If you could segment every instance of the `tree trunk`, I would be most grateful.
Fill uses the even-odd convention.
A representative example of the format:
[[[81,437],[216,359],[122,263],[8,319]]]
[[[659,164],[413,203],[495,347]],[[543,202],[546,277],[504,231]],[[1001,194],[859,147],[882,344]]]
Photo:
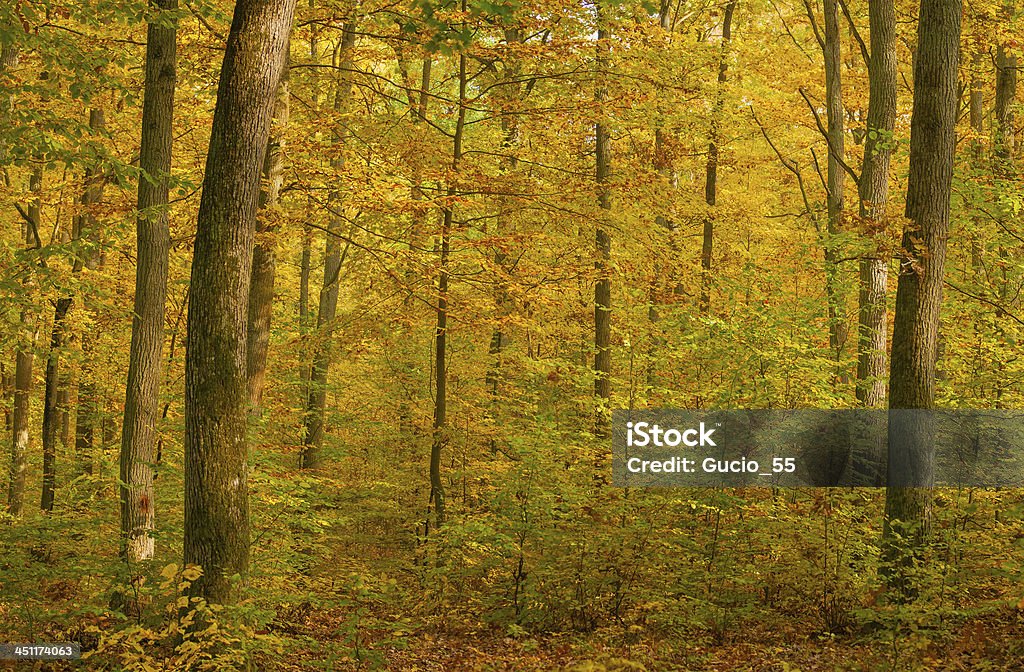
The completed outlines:
[[[998,48],[996,58],[996,82],[994,138],[994,153],[997,160],[1003,165],[999,166],[997,173],[1008,174],[1012,172],[1010,164],[1013,155],[1015,136],[1014,111],[1013,107],[1017,81],[1017,56],[1008,53],[1005,46],[1001,44]]]
[[[934,407],[936,357],[944,268],[949,227],[949,211],[959,98],[958,77],[961,0],[921,0],[918,30],[918,48],[914,76],[914,103],[911,123],[910,160],[905,216],[909,220],[903,233],[894,322],[889,391],[889,409],[930,409]],[[908,586],[899,568],[911,563],[928,529],[930,496],[927,486],[932,484],[934,451],[924,414],[917,414],[907,421],[895,421],[890,411],[889,448],[889,471],[884,532],[886,559],[901,594],[907,596]]]
[[[185,501],[184,562],[201,566],[204,574],[191,585],[189,592],[215,603],[233,600],[237,594],[236,575],[244,581],[249,565],[249,518],[246,429],[248,406],[246,359],[247,308],[260,174],[269,135],[271,115],[294,13],[295,0],[238,0],[225,50],[200,202],[190,289],[185,370]]]
[[[458,79],[459,93],[456,125],[453,138],[452,175],[449,181],[441,231],[435,340],[435,398],[432,441],[429,466],[430,486],[429,502],[433,504],[434,522],[435,529],[443,526],[446,516],[445,491],[440,471],[442,451],[447,442],[447,337],[450,239],[454,218],[455,199],[458,194],[457,178],[463,153],[463,140],[466,116],[467,56],[464,49],[459,53],[458,68]],[[467,2],[462,0],[462,11],[466,12]]]
[[[828,140],[827,183],[827,233],[824,247],[825,285],[829,326],[829,342],[832,355],[838,364],[841,359],[847,336],[845,316],[845,301],[837,289],[839,252],[834,239],[843,230],[845,174],[842,164],[845,160],[844,119],[841,73],[842,66],[838,0],[824,0],[824,54]],[[849,379],[837,367],[836,383]]]
[[[43,463],[43,472],[40,508],[48,513],[53,509],[55,497],[56,469],[56,447],[59,431],[58,390],[60,381],[59,366],[60,356],[65,340],[65,321],[72,304],[72,297],[64,296],[57,300],[54,314],[49,351],[45,373],[44,407],[42,429]]]
[[[30,409],[30,398],[33,376],[34,352],[38,338],[38,327],[32,308],[26,304],[20,312],[20,331],[16,354],[14,401],[12,416],[12,448],[10,470],[10,484],[8,494],[8,512],[18,517],[23,509],[29,439]],[[39,165],[34,167],[30,176],[30,191],[34,194],[27,208],[28,221],[23,224],[25,249],[39,248],[38,231],[41,224],[41,201],[39,195],[42,189],[43,168]],[[28,271],[23,287],[28,298],[35,288],[34,271]]]
[[[510,275],[513,271],[509,263],[509,253],[502,243],[494,253],[494,261],[498,274],[494,298],[497,325],[492,330],[488,348],[489,361],[485,376],[485,385],[488,396],[488,420],[492,423],[496,421],[501,406],[503,373],[503,353],[510,341],[506,325],[511,309],[509,287]],[[502,138],[501,149],[506,156],[501,161],[501,172],[506,175],[513,174],[518,165],[517,154],[520,135],[519,121],[515,113],[505,112],[501,119]],[[513,110],[523,94],[520,81],[521,69],[519,58],[513,53],[505,57],[504,79],[508,82],[501,90],[503,97],[503,109]],[[495,233],[500,236],[511,233],[507,213],[510,199],[499,196],[498,211],[495,221]],[[522,32],[518,29],[505,28],[505,42],[509,45],[521,45],[523,40]],[[492,453],[497,449],[497,440],[492,435],[490,442]]]
[[[87,328],[80,333],[80,345],[82,361],[79,377],[78,398],[75,410],[75,430],[74,449],[80,473],[92,475],[95,428],[98,417],[98,400],[95,382],[96,374],[96,363],[92,355],[93,339]],[[85,173],[86,188],[82,198],[83,212],[78,221],[78,239],[89,241],[90,247],[79,256],[78,260],[82,265],[82,270],[96,271],[102,268],[103,257],[100,251],[100,234],[95,217],[89,207],[100,202],[106,180],[101,170],[95,167],[87,167]],[[105,114],[103,108],[95,108],[90,111],[90,127],[100,131],[105,130]],[[94,300],[88,295],[81,297],[81,305],[84,310],[92,312]]]
[[[320,454],[324,437],[328,374],[331,360],[332,339],[339,292],[339,280],[342,258],[340,232],[342,221],[340,214],[341,196],[339,189],[332,189],[329,198],[331,213],[326,237],[323,285],[320,291],[316,333],[305,417],[303,443],[300,465],[302,469],[314,469],[320,467]],[[351,91],[351,80],[345,71],[351,68],[350,52],[355,43],[355,24],[349,21],[345,26],[340,50],[341,68],[335,93],[334,107],[336,114],[346,110]],[[344,157],[342,152],[346,138],[344,130],[337,130],[334,136],[336,157],[331,162],[336,181],[344,167]]]
[[[884,232],[887,222],[886,207],[888,198],[889,170],[895,125],[897,73],[895,8],[892,0],[869,0],[869,11],[871,55],[869,67],[869,105],[864,153],[859,188],[860,205],[859,213],[868,236]],[[863,258],[860,263],[859,319],[858,330],[858,360],[856,398],[863,407],[875,408],[883,406],[885,399],[885,357],[887,340],[886,303],[888,263],[880,249],[876,254]]]
[[[259,205],[262,216],[257,219],[257,238],[254,246],[248,310],[247,345],[247,359],[248,389],[251,412],[257,415],[261,413],[263,390],[264,390],[276,269],[275,232],[277,227],[273,220],[277,213],[267,212],[277,206],[283,181],[284,161],[284,137],[289,117],[289,71],[286,59],[285,69],[282,74],[274,109],[274,123],[264,159],[263,172],[265,187],[261,190]]]
[[[719,141],[721,118],[724,107],[725,84],[727,80],[729,48],[731,37],[731,24],[737,0],[730,0],[726,6],[723,20],[717,83],[716,101],[712,112],[706,168],[705,193],[705,200],[708,210],[704,218],[702,242],[701,265],[702,272],[699,305],[700,313],[706,315],[710,309],[711,271],[713,262],[714,220],[714,209],[717,199],[717,173],[719,158]]]
[[[138,251],[132,331],[120,453],[120,527],[123,557],[132,564],[151,559],[154,553],[155,494],[153,485],[156,457],[158,413],[170,241],[168,201],[168,184],[172,161],[174,100],[176,75],[176,28],[163,17],[148,26],[140,160],[141,175],[138,188],[137,245]],[[177,8],[177,0],[159,0],[159,10],[171,12]]]
[[[600,439],[610,435],[611,362],[611,239],[609,231],[612,203],[610,180],[612,155],[611,140],[604,104],[608,94],[605,80],[609,66],[608,54],[611,32],[604,12],[599,2],[597,6],[598,42],[596,49],[596,68],[598,80],[595,96],[598,107],[598,120],[595,124],[596,151],[595,162],[595,176],[598,206],[600,210],[596,228],[595,284],[594,289],[594,344],[595,348],[594,367],[594,392],[597,402],[595,433]]]

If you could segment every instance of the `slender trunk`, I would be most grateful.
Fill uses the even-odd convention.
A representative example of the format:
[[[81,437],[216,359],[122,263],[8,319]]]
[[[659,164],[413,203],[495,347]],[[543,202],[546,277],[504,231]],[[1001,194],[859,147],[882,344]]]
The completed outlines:
[[[463,140],[466,118],[467,56],[464,49],[459,54],[458,76],[459,94],[456,126],[453,139],[452,176],[449,182],[441,232],[435,341],[435,398],[432,441],[429,470],[430,474],[430,501],[433,505],[435,529],[443,526],[446,516],[446,502],[440,467],[442,451],[447,441],[447,338],[450,240],[454,217],[455,199],[458,194],[457,178],[463,153]],[[462,0],[462,12],[466,11],[467,1]]]
[[[57,299],[45,373],[44,407],[42,429],[43,463],[42,485],[40,507],[43,511],[52,512],[55,498],[57,440],[59,430],[58,391],[60,380],[59,368],[60,356],[65,340],[66,325],[65,321],[72,304],[72,298],[65,296]]]
[[[908,221],[904,229],[896,301],[890,373],[889,409],[930,409],[934,407],[936,357],[945,259],[949,227],[949,213],[959,97],[958,86],[959,47],[962,0],[922,0],[919,15],[917,55],[914,76],[914,103],[911,123],[910,160],[905,215]],[[928,530],[934,453],[925,414],[914,414],[911,420],[895,421],[890,411],[889,448],[889,468],[884,535],[889,577],[904,597],[912,592],[901,568],[912,563]]]
[[[646,386],[649,395],[658,385],[658,362],[660,349],[664,344],[664,337],[657,324],[660,319],[659,306],[661,302],[661,279],[663,268],[661,263],[656,262],[652,272],[648,290],[648,319],[650,332],[648,341],[646,375]],[[676,189],[676,179],[669,154],[669,140],[670,132],[664,128],[664,112],[660,109],[655,123],[653,167],[664,181],[664,187],[671,192]],[[659,27],[665,31],[670,31],[670,15],[671,3],[666,0],[662,0],[659,7]],[[663,213],[656,216],[656,223],[672,236],[677,228],[675,223]],[[670,265],[669,272],[669,283],[675,285],[673,269]],[[670,238],[670,249],[675,253],[674,238]]]
[[[19,322],[20,332],[17,346],[12,417],[12,447],[10,469],[10,481],[8,493],[8,512],[15,516],[21,515],[23,509],[27,464],[27,453],[29,445],[30,399],[33,376],[34,351],[38,337],[36,318],[28,304],[21,309]],[[43,172],[41,165],[33,168],[30,178],[30,191],[34,194],[27,209],[29,221],[23,224],[25,249],[37,248],[38,241],[36,235],[41,223],[41,203],[39,194],[42,190]],[[32,271],[28,271],[23,287],[27,298],[32,295],[35,285]]]
[[[249,566],[250,540],[246,428],[248,411],[246,352],[248,296],[260,176],[269,135],[272,111],[296,4],[295,0],[238,0],[224,54],[199,210],[189,300],[185,372],[185,486],[184,563],[202,566],[203,575],[189,586],[189,593],[215,603],[234,600],[241,586],[231,579],[238,574],[243,585]]]
[[[596,150],[595,163],[595,179],[599,212],[596,230],[594,305],[594,392],[597,402],[595,433],[599,438],[610,436],[611,360],[611,237],[609,232],[612,204],[610,180],[612,155],[611,139],[605,106],[608,94],[606,81],[609,64],[608,53],[611,34],[602,5],[597,3],[598,42],[596,49],[596,67],[598,82],[595,92],[595,99],[598,105],[598,119],[595,125]]]
[[[284,136],[289,117],[289,68],[286,60],[285,68],[282,74],[274,109],[274,123],[264,159],[263,172],[265,187],[261,189],[259,205],[261,215],[257,221],[257,238],[254,246],[248,309],[247,346],[247,360],[248,390],[251,412],[259,416],[261,412],[267,361],[276,269],[274,208],[278,205],[284,172]]]
[[[829,328],[829,342],[832,355],[838,363],[841,359],[847,336],[845,316],[845,301],[837,288],[840,251],[835,243],[836,237],[843,229],[844,207],[845,173],[842,165],[845,160],[844,135],[844,114],[841,73],[842,64],[839,28],[839,0],[824,0],[824,52],[828,143],[829,149],[827,167],[827,210],[828,220],[826,238],[824,247],[825,283]],[[837,365],[836,381],[840,382],[846,378]]]
[[[869,105],[864,155],[859,187],[860,206],[859,213],[868,236],[878,234],[886,229],[890,165],[896,114],[896,95],[897,77],[895,8],[892,0],[869,0],[871,57],[869,68]],[[888,266],[883,250],[862,258],[860,263],[858,345],[858,360],[856,396],[861,405],[871,408],[883,407],[885,399],[885,358],[887,338],[886,302]]]
[[[710,310],[711,272],[713,260],[714,222],[714,211],[717,200],[717,174],[719,159],[720,125],[724,106],[725,84],[727,80],[729,50],[731,38],[731,25],[737,0],[730,0],[726,6],[723,21],[718,71],[716,99],[712,113],[706,167],[705,192],[705,200],[708,210],[704,219],[702,239],[701,267],[702,271],[699,304],[700,313],[706,315]]]
[[[138,251],[132,331],[121,440],[120,465],[120,511],[121,553],[130,564],[151,559],[154,553],[155,494],[153,485],[156,457],[158,412],[170,240],[168,202],[168,187],[173,145],[173,111],[176,75],[176,27],[162,16],[148,25],[140,162],[143,176],[139,179],[136,226]],[[159,0],[160,11],[173,12],[177,7],[177,0]]]
[[[300,458],[300,467],[304,469],[314,469],[319,467],[325,428],[327,389],[333,331],[337,308],[342,257],[340,234],[342,222],[340,215],[342,206],[340,189],[332,189],[329,198],[331,212],[326,236],[323,284],[319,296],[317,327],[305,416],[303,446]],[[351,91],[351,79],[344,73],[352,67],[350,55],[356,36],[354,23],[350,22],[345,25],[340,51],[341,71],[335,92],[334,109],[337,114],[346,110]],[[345,164],[343,153],[346,137],[343,131],[338,131],[334,137],[336,158],[331,160],[335,180],[339,180]]]
[[[2,404],[4,417],[4,432],[12,432],[12,413],[13,393],[14,385],[13,376],[9,373],[5,363],[0,362],[0,404]]]
[[[489,361],[485,376],[485,384],[489,400],[488,419],[493,422],[497,418],[502,396],[501,384],[503,379],[503,352],[510,342],[506,326],[510,311],[509,276],[512,272],[509,262],[509,254],[503,243],[494,252],[494,262],[498,274],[494,298],[497,325],[493,328],[488,348]],[[504,113],[501,120],[502,138],[502,151],[506,156],[502,160],[502,172],[507,175],[513,173],[519,164],[515,154],[518,150],[520,131],[518,119],[514,113]],[[504,77],[509,83],[501,90],[505,97],[503,109],[514,109],[522,94],[522,88],[519,81],[521,70],[519,59],[511,53],[505,60]],[[495,220],[495,234],[499,236],[508,235],[510,227],[507,211],[509,207],[509,199],[500,196],[498,206],[499,210]],[[508,45],[518,45],[522,43],[523,37],[520,29],[505,29],[505,40]],[[492,452],[496,450],[496,442],[493,436],[490,443]]]
[[[75,429],[74,450],[80,473],[92,474],[94,440],[98,409],[97,389],[95,384],[96,372],[96,363],[93,355],[93,339],[87,328],[80,333],[80,344],[82,363],[79,375],[78,400],[75,410]],[[98,167],[87,167],[85,173],[86,186],[82,201],[83,212],[78,221],[78,239],[89,242],[88,251],[82,253],[77,260],[82,264],[81,270],[96,271],[102,269],[102,255],[97,251],[100,246],[100,233],[95,216],[90,209],[101,200],[106,179]],[[98,131],[105,131],[105,114],[103,108],[95,108],[90,111],[90,127]],[[88,312],[93,312],[94,299],[86,293],[81,299],[81,307]]]
[[[1004,174],[1012,173],[1011,161],[1013,156],[1015,137],[1014,110],[1013,106],[1016,92],[1017,76],[1017,56],[1008,52],[1005,46],[1001,44],[998,48],[996,58],[996,81],[994,139],[994,155],[1001,165],[997,167],[997,172]]]

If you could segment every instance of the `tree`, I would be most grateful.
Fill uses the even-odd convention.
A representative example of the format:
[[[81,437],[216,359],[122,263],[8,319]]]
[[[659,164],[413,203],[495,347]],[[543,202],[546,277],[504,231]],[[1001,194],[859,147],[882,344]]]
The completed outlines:
[[[859,186],[859,214],[867,234],[873,235],[885,230],[889,182],[889,174],[896,115],[897,68],[895,7],[892,0],[869,0],[870,41],[869,82],[869,101],[866,137]],[[887,349],[886,298],[888,279],[888,263],[882,251],[878,250],[860,260],[859,322],[858,327],[858,359],[856,395],[861,405],[871,408],[881,406],[885,398],[885,354]]]
[[[176,75],[176,28],[173,17],[178,0],[156,0],[159,13],[148,23],[142,127],[136,227],[137,250],[134,309],[120,452],[120,529],[122,537],[122,553],[126,560],[135,563],[152,558],[154,551],[153,531],[155,518],[154,465],[156,458],[158,407],[168,274],[168,256],[170,245],[168,198],[173,142],[173,118]]]
[[[914,102],[911,123],[910,162],[905,213],[907,220],[902,237],[890,371],[889,409],[933,409],[935,401],[935,368],[945,260],[949,226],[949,213],[959,100],[958,77],[960,28],[962,4],[960,0],[922,0],[918,28],[918,47],[914,75]],[[889,469],[884,532],[887,560],[900,566],[909,562],[926,534],[929,520],[930,494],[927,486],[931,484],[934,447],[929,434],[928,414],[890,414],[889,445]],[[900,571],[892,572],[900,591],[905,594],[909,589]]]
[[[12,445],[8,499],[8,512],[15,516],[20,515],[23,507],[27,465],[27,453],[29,445],[30,401],[33,377],[34,351],[38,337],[38,328],[33,308],[26,303],[20,311],[14,382],[14,403],[12,417]],[[22,228],[25,250],[39,249],[38,233],[41,214],[41,202],[38,194],[42,191],[43,172],[41,164],[32,168],[30,179],[30,190],[33,194],[24,217]],[[27,270],[23,286],[25,293],[30,296],[35,284],[33,277],[34,270]]]
[[[249,562],[248,446],[246,432],[248,405],[246,345],[248,298],[260,174],[269,136],[272,109],[283,66],[296,0],[237,0],[221,71],[199,211],[190,289],[185,370],[185,513],[184,562],[201,566],[204,574],[190,586],[190,593],[217,603],[234,598],[232,576],[246,576]]]
[[[728,63],[732,21],[737,0],[729,0],[725,7],[722,25],[722,37],[719,54],[716,98],[712,113],[705,172],[705,202],[708,208],[703,225],[701,260],[702,269],[699,308],[702,314],[707,314],[710,309],[711,273],[713,261],[714,237],[714,208],[717,202],[720,133],[721,117],[724,109],[725,95],[725,85],[728,75]]]
[[[331,360],[332,339],[338,302],[340,273],[342,262],[341,228],[343,221],[342,215],[341,190],[335,185],[331,188],[328,200],[329,222],[325,237],[324,275],[318,303],[317,331],[309,382],[304,425],[303,445],[300,466],[305,469],[318,468],[324,436],[328,377]],[[346,71],[352,69],[351,53],[356,37],[355,22],[346,22],[338,53],[341,59],[335,90],[334,111],[339,114],[346,110],[351,90],[351,78]],[[338,180],[345,166],[344,145],[346,134],[341,124],[334,133],[335,153],[331,161],[334,179]]]
[[[288,121],[290,92],[288,82],[288,70],[287,61],[282,75],[273,112],[275,121],[266,151],[263,168],[264,185],[260,193],[259,209],[262,215],[257,222],[257,239],[254,246],[248,310],[247,342],[247,367],[249,398],[252,413],[259,413],[261,408],[266,372],[276,269],[275,232],[277,228],[274,222],[284,175],[284,134]]]
[[[602,6],[599,1],[596,6],[598,30],[596,60],[598,84],[594,94],[599,107],[599,117],[595,125],[595,176],[597,192],[597,203],[600,211],[596,229],[596,252],[595,261],[596,279],[594,289],[594,333],[595,355],[594,361],[595,385],[594,389],[598,407],[596,427],[596,436],[604,438],[610,435],[611,365],[611,238],[610,234],[612,199],[610,181],[612,154],[610,131],[604,103],[607,97],[608,51],[611,32]]]

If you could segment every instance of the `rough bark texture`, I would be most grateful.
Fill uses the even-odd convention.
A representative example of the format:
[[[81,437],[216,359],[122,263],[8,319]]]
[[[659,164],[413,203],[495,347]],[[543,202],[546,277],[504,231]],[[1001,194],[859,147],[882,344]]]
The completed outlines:
[[[288,67],[286,62],[274,107],[274,123],[264,159],[263,170],[264,183],[260,195],[259,205],[262,215],[257,222],[257,237],[254,245],[248,310],[247,345],[247,359],[248,389],[251,412],[257,414],[261,411],[267,361],[276,269],[274,209],[278,204],[284,173],[284,133],[289,117],[289,100]]]
[[[868,133],[866,138],[859,188],[860,205],[859,212],[864,227],[869,235],[885,230],[886,224],[886,208],[889,186],[889,171],[896,115],[897,70],[896,51],[896,20],[893,0],[869,0],[870,41]],[[888,263],[880,252],[864,258],[860,261],[858,347],[858,361],[856,395],[859,404],[868,407],[882,407],[885,399],[885,358],[887,337],[886,302]]]
[[[246,577],[249,561],[249,518],[246,429],[248,405],[246,359],[247,307],[260,174],[269,135],[271,115],[295,8],[295,0],[237,0],[225,51],[200,203],[191,278],[185,373],[185,511],[184,562],[201,566],[204,574],[190,586],[190,593],[215,602],[231,601],[236,595],[232,576]]]
[[[173,139],[173,111],[176,75],[176,28],[154,22],[148,26],[140,162],[143,175],[139,180],[136,223],[138,251],[132,331],[120,453],[120,492],[122,552],[129,563],[151,559],[154,552],[153,530],[155,517],[154,468],[156,457],[158,411],[170,241],[168,202],[168,188]],[[160,10],[176,10],[178,0],[159,0]]]
[[[341,193],[336,189],[332,189],[329,198],[331,210],[325,245],[324,278],[319,297],[316,335],[304,423],[303,447],[300,466],[305,469],[314,469],[319,466],[325,428],[325,417],[328,375],[331,358],[332,337],[337,308],[339,289],[339,278],[342,260],[340,233],[342,222],[341,215]],[[349,22],[345,27],[340,53],[341,69],[335,93],[334,109],[337,114],[346,109],[351,91],[351,81],[344,71],[351,68],[350,53],[355,43],[355,25]],[[337,146],[331,164],[336,176],[344,169],[344,156],[342,152],[345,141],[344,130],[335,131],[334,140]]]
[[[602,79],[606,75],[608,67],[608,41],[612,35],[598,5],[598,41],[596,59],[596,67],[599,78],[595,98],[599,106],[599,118],[595,126],[596,149],[595,174],[598,206],[600,210],[596,230],[596,241],[594,303],[594,336],[595,354],[594,361],[595,385],[594,392],[598,403],[595,430],[597,437],[607,437],[610,433],[611,361],[611,321],[612,313],[611,290],[611,238],[609,230],[612,202],[610,180],[612,155],[611,138],[603,106],[608,92]]]
[[[711,273],[713,261],[714,224],[714,207],[717,201],[717,176],[719,157],[720,125],[724,104],[725,84],[727,80],[729,45],[731,38],[731,24],[737,0],[730,0],[725,9],[722,27],[722,40],[720,48],[716,100],[712,113],[706,166],[705,185],[705,200],[708,210],[704,219],[702,240],[701,267],[702,272],[699,305],[700,314],[707,314],[710,309]]]
[[[910,164],[905,215],[909,221],[903,233],[894,322],[889,391],[889,409],[929,409],[934,407],[936,356],[945,259],[949,226],[949,211],[959,97],[958,87],[959,43],[962,2],[958,0],[922,0],[918,29],[918,48],[914,74],[914,103],[911,123]],[[902,565],[909,554],[902,540],[908,540],[911,553],[927,531],[930,497],[928,489],[893,482],[894,463],[913,469],[914,483],[930,483],[934,450],[924,422],[898,422],[895,427],[891,419],[889,435],[890,474],[886,500],[886,555],[890,563]]]

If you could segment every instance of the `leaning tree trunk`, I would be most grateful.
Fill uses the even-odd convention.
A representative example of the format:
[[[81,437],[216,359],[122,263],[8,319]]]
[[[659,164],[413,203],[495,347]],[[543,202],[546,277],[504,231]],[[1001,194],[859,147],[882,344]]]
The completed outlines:
[[[237,594],[232,576],[246,577],[249,563],[249,518],[246,429],[248,409],[246,358],[247,307],[260,174],[268,139],[272,109],[283,65],[296,0],[238,0],[224,55],[199,211],[190,289],[185,370],[185,502],[184,562],[201,566],[204,574],[190,585],[189,593],[214,602],[231,601]]]
[[[132,333],[121,441],[120,468],[120,491],[122,554],[130,563],[153,558],[154,540],[151,534],[155,519],[154,466],[156,459],[158,409],[170,241],[168,202],[168,189],[173,140],[173,112],[176,72],[176,27],[162,17],[148,26],[140,163],[143,174],[139,180],[136,223],[138,252]],[[161,11],[173,12],[177,7],[177,0],[160,0]]]
[[[891,155],[896,115],[897,72],[895,11],[893,0],[869,0],[870,43],[868,128],[859,187],[860,215],[867,234],[872,236],[885,230]],[[862,406],[873,408],[883,407],[885,399],[885,358],[887,338],[886,303],[888,265],[883,250],[875,252],[860,261],[859,319],[858,332],[858,360],[856,398]]]
[[[331,360],[332,339],[339,292],[339,279],[342,262],[341,230],[341,191],[335,188],[331,190],[329,198],[331,212],[326,236],[323,284],[319,296],[317,327],[304,421],[303,447],[300,457],[300,466],[304,469],[314,469],[320,466],[320,457],[325,430],[328,374]],[[334,107],[336,114],[346,110],[351,90],[351,79],[345,72],[353,67],[349,56],[356,39],[355,24],[348,21],[345,25],[340,49],[341,67],[335,94]],[[331,162],[335,180],[339,179],[344,166],[343,148],[346,137],[344,131],[338,130],[334,137],[336,157]]]
[[[261,411],[266,372],[276,268],[275,233],[277,227],[274,220],[284,176],[284,133],[289,119],[289,71],[286,59],[285,69],[282,74],[274,109],[274,124],[265,155],[263,169],[265,185],[260,194],[259,207],[262,215],[257,222],[257,239],[254,245],[248,310],[247,355],[248,392],[251,412],[258,415]]]
[[[936,355],[944,269],[949,228],[949,212],[959,99],[958,74],[962,0],[922,0],[918,29],[918,47],[914,76],[914,102],[911,124],[910,163],[905,214],[908,221],[903,233],[894,322],[889,391],[889,409],[930,409],[934,408]],[[928,528],[934,454],[926,414],[894,414],[890,410],[889,447],[889,469],[884,532],[885,552],[890,581],[903,597],[913,592],[902,569],[913,562]]]

